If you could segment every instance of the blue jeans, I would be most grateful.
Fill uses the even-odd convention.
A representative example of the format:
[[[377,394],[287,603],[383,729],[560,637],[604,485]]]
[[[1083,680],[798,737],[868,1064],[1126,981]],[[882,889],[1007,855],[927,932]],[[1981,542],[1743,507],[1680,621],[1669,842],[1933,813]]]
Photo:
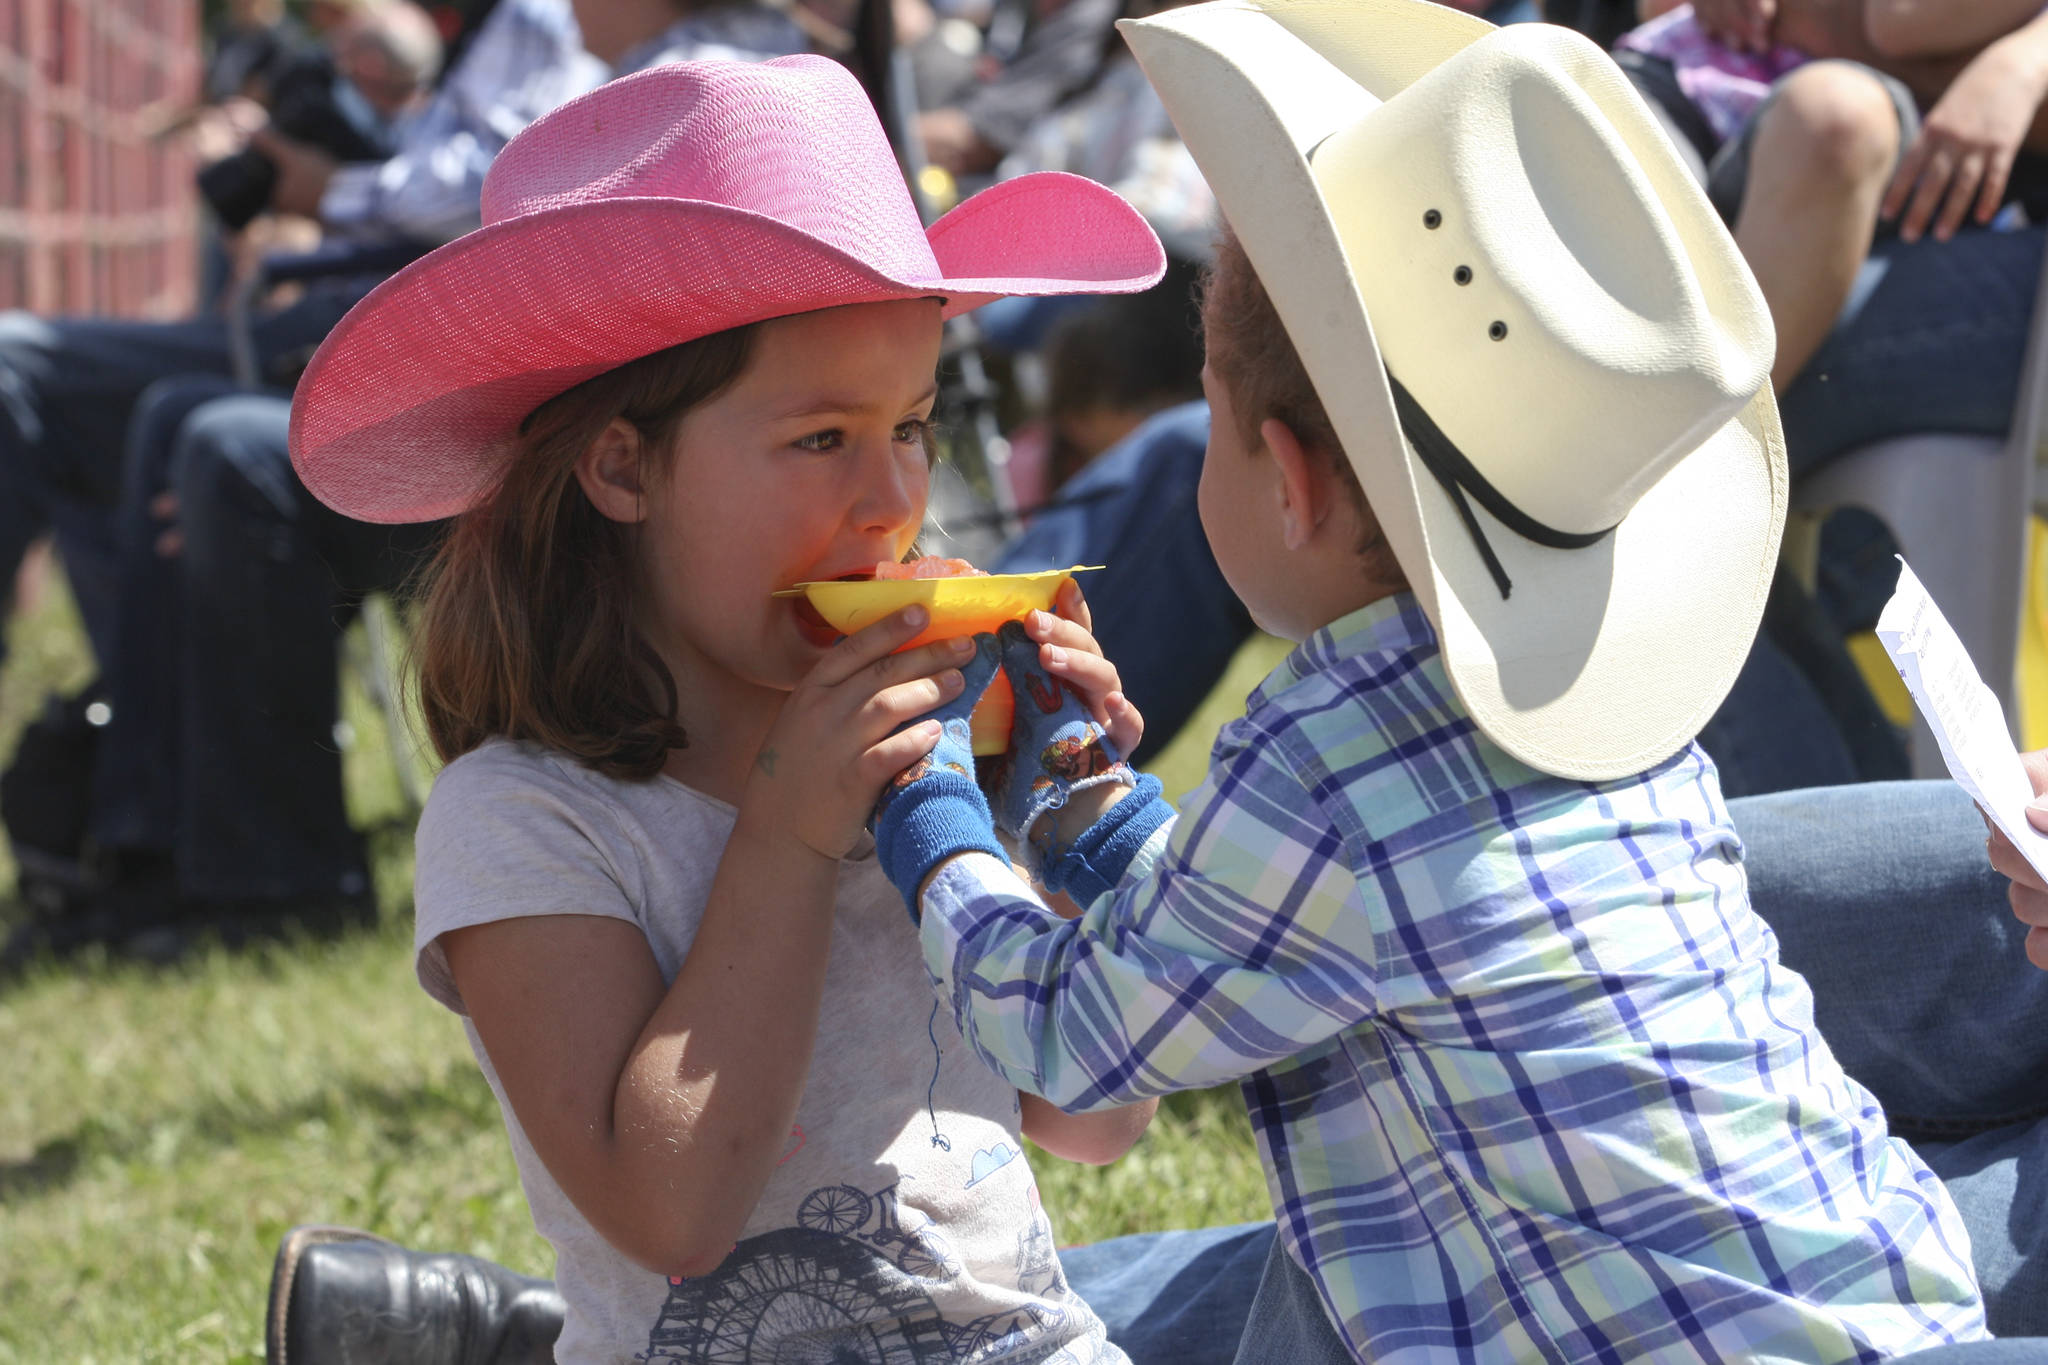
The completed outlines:
[[[1227,1365],[1233,1359],[1268,1253],[1275,1242],[1275,1226],[1269,1222],[1215,1228],[1134,1235],[1061,1251],[1061,1262],[1070,1286],[1104,1320],[1110,1339],[1129,1355],[1134,1365]]]
[[[1794,479],[1859,446],[1892,436],[1926,431],[2004,436],[2010,426],[2048,228],[2038,226],[2016,231],[1965,230],[1946,244],[1927,238],[1913,245],[1888,236],[1876,242],[1831,333],[1780,400],[1788,457]]]
[[[2048,1362],[2048,975],[2025,961],[2025,928],[2008,912],[2005,880],[1991,871],[1983,853],[1984,824],[1960,789],[1948,782],[1899,782],[1789,792],[1732,801],[1729,808],[1744,845],[1753,905],[1778,935],[1783,962],[1804,974],[1813,991],[1816,1025],[1847,1072],[1877,1096],[1892,1123],[1944,1181],[1967,1226],[1991,1331],[2012,1340],[1947,1348],[1910,1357],[1927,1365],[2015,1365]],[[1312,1282],[1276,1240],[1247,1323],[1240,1365],[1276,1360],[1316,1365],[1350,1359],[1324,1313]]]
[[[1783,961],[1806,977],[1814,992],[1816,1024],[1847,1072],[1879,1099],[1895,1132],[1907,1138],[1948,1187],[1967,1227],[1993,1333],[2048,1337],[2048,976],[2024,957],[2025,927],[2009,913],[2006,880],[1990,870],[1984,854],[1985,826],[1960,789],[1947,782],[1900,782],[1786,793],[1731,802],[1731,812],[1745,843],[1753,904],[1778,935]]]
[[[138,407],[120,512],[119,579],[112,653],[102,662],[113,713],[94,778],[92,835],[102,847],[171,853],[183,894],[213,900],[278,901],[361,895],[368,887],[363,851],[347,820],[333,735],[337,709],[336,641],[363,593],[398,585],[438,531],[438,526],[375,526],[341,517],[308,494],[291,469],[286,442],[290,402],[277,394],[223,393],[223,380],[204,376],[154,385]],[[157,557],[148,501],[165,488],[177,493],[184,550],[174,561]]]
[[[44,533],[55,530],[89,627],[107,621],[113,551],[112,516],[118,493],[130,419],[142,390],[161,378],[192,373],[226,377],[230,367],[227,325],[220,316],[165,323],[96,318],[42,319],[21,311],[0,312],[0,585],[11,584],[28,544]],[[317,285],[296,304],[255,321],[252,339],[261,363],[295,365],[295,357],[319,341],[373,280]]]

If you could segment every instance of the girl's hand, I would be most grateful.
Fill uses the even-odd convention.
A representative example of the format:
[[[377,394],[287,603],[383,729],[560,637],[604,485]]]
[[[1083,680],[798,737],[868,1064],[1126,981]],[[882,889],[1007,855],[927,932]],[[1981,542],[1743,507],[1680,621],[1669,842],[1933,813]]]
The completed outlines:
[[[2001,204],[2015,156],[2026,137],[2048,86],[2048,75],[2026,56],[2027,49],[2002,42],[1992,44],[1962,70],[1928,113],[1919,136],[1902,159],[1881,203],[1880,215],[1888,221],[1904,213],[1898,233],[1903,241],[1916,242],[1932,222],[1936,240],[1948,241],[1971,212],[1980,224],[1989,223]]]
[[[1104,727],[1109,742],[1121,756],[1136,750],[1145,733],[1142,715],[1120,690],[1120,677],[1114,665],[1106,659],[1091,632],[1092,619],[1079,585],[1071,578],[1062,584],[1054,603],[1056,614],[1039,611],[1030,612],[1023,624],[1028,637],[1039,644],[1039,661],[1048,673],[1072,685],[1087,703],[1095,720]]]
[[[975,643],[967,638],[935,642],[899,654],[891,652],[923,630],[928,612],[915,604],[838,641],[790,694],[756,759],[742,799],[742,810],[829,860],[843,858],[861,834],[885,782],[931,750],[941,733],[938,721],[926,721],[898,731],[898,727],[954,697],[964,684],[957,665],[972,655]]]

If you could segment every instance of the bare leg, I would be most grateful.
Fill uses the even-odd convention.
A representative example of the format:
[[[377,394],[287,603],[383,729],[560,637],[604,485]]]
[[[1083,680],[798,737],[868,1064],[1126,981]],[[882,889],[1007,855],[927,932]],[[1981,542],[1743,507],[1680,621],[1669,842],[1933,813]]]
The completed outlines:
[[[1773,388],[1781,394],[1805,365],[1833,325],[1869,249],[1882,192],[1898,156],[1898,117],[1886,89],[1867,73],[1842,63],[1818,62],[1791,73],[1759,117],[1742,208],[1735,226],[1735,238],[1761,287],[1777,330],[1777,354],[1772,373]]]

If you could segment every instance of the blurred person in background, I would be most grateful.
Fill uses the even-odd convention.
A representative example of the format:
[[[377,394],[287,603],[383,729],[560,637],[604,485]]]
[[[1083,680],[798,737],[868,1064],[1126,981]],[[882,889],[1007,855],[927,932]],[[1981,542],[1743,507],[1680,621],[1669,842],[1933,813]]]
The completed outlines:
[[[926,162],[947,172],[966,190],[984,183],[1002,158],[1020,144],[1033,124],[1090,81],[1101,70],[1115,37],[1112,25],[1119,14],[1119,0],[1004,0],[990,8],[989,30],[976,54],[956,63],[925,62],[917,98],[923,107],[914,127]],[[905,0],[896,6],[899,45],[914,52],[935,43],[943,51],[951,36],[971,31],[958,25],[939,25],[939,16],[925,0]],[[1003,34],[1017,33],[1013,51]]]
[[[290,465],[288,394],[238,392],[212,376],[161,381],[143,396],[131,428],[117,532],[118,577],[112,640],[102,676],[111,716],[98,735],[78,854],[60,875],[65,892],[0,952],[7,959],[101,943],[150,960],[169,961],[206,934],[233,944],[297,928],[333,933],[375,918],[363,840],[349,824],[334,733],[338,712],[336,642],[368,594],[399,589],[438,537],[439,525],[376,526],[342,517],[308,494]],[[585,48],[615,76],[670,62],[715,58],[754,61],[805,50],[806,36],[787,14],[757,0],[578,0],[575,10]]]
[[[1848,450],[1889,436],[1925,431],[2003,435],[2011,419],[2043,247],[2040,213],[2048,207],[2047,24],[2035,4],[1995,0],[1960,10],[1916,0],[1702,0],[1693,6],[1648,0],[1645,25],[1622,37],[1616,56],[1730,225],[1772,311],[1779,344],[1774,369],[1794,481]],[[1896,577],[1895,545],[1872,517],[1854,513],[1833,518],[1823,536],[1818,601],[1782,570],[1758,646],[1728,703],[1701,736],[1732,793],[1905,775],[1906,755],[1843,645],[1844,634],[1870,628]],[[2008,214],[1989,232],[2002,207],[2024,205],[2031,227]]]
[[[102,673],[110,675],[119,574],[116,523],[131,426],[143,390],[167,376],[199,376],[198,388],[166,396],[151,427],[159,450],[196,402],[231,390],[229,323],[217,315],[166,323],[90,318],[47,319],[17,311],[0,314],[0,581],[11,582],[30,542],[53,530]],[[598,83],[604,67],[583,50],[566,0],[481,0],[458,39],[455,59],[424,106],[408,114],[399,76],[428,50],[410,18],[377,21],[350,41],[344,61],[367,82],[363,103],[395,114],[397,151],[382,161],[349,165],[271,128],[250,139],[277,171],[265,210],[310,214],[330,237],[369,245],[443,240],[476,225],[482,176],[499,148],[533,117]],[[41,921],[72,908],[71,896],[93,881],[84,864],[84,820],[100,729],[87,721],[97,696],[55,700],[27,733],[0,793],[0,816],[23,867],[23,898],[43,911],[24,933],[36,940]],[[255,316],[250,337],[263,382],[288,385],[332,324],[382,276],[365,270],[316,281],[293,302]]]
[[[2048,205],[2048,116],[2048,18],[2032,0],[1993,0],[1961,10],[1917,1],[1703,0],[1669,9],[1622,38],[1617,56],[1731,225],[1771,308],[1780,343],[1772,381],[1783,395],[1832,329],[1878,234],[1949,241],[1964,225],[1987,226],[2004,203],[2020,199],[2036,212]]]
[[[108,603],[102,594],[127,427],[139,394],[156,379],[193,372],[226,377],[230,367],[228,323],[216,315],[171,322],[39,317],[14,310],[0,314],[0,582],[11,582],[29,542],[55,529],[96,649],[104,645]],[[314,217],[328,236],[363,242],[442,242],[476,225],[482,176],[496,150],[530,119],[595,83],[602,69],[582,50],[565,0],[498,0],[423,112],[405,121],[397,153],[380,162],[343,166],[326,153],[271,129],[254,134],[251,141],[277,169],[266,209]],[[251,341],[267,382],[287,382],[328,329],[378,276],[341,276],[308,288],[294,303],[256,317]]]
[[[207,101],[217,105],[237,96],[261,102],[275,72],[311,42],[302,27],[288,14],[282,0],[230,0],[208,29],[209,50],[202,79],[202,94]]]

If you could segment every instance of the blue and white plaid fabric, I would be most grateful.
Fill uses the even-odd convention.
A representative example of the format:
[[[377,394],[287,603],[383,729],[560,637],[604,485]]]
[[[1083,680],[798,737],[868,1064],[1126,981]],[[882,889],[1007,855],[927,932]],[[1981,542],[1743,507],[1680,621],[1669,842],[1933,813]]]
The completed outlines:
[[[1241,1078],[1286,1245],[1314,1277],[1350,1350],[1373,1361],[1866,1361],[1985,1333],[1966,1234],[1946,1193],[1814,1031],[1807,984],[1778,963],[1775,937],[1748,905],[1741,855],[1710,761],[1693,746],[1638,778],[1590,785],[1534,772],[1482,737],[1453,695],[1427,619],[1405,593],[1347,617],[1309,638],[1250,698],[1248,715],[1219,735],[1209,776],[1119,884],[1075,921],[1059,920],[996,858],[969,854],[942,868],[922,897],[926,962],[976,1051],[1017,1086],[1080,1110]]]
[[[479,226],[481,186],[492,161],[514,135],[542,114],[601,83],[609,74],[603,64],[584,50],[567,0],[500,0],[424,109],[401,127],[397,154],[384,162],[337,167],[322,196],[320,215],[324,227],[339,235],[369,240],[395,237],[445,243]]]

